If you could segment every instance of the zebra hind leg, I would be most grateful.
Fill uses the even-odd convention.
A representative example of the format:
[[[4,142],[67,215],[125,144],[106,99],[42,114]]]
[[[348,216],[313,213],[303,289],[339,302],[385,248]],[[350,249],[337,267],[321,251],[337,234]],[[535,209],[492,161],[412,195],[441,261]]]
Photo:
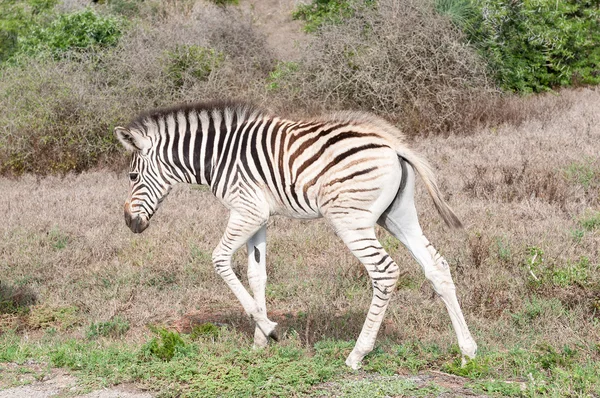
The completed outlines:
[[[426,277],[431,283],[436,293],[441,299],[447,308],[463,357],[463,364],[465,361],[464,357],[474,358],[477,350],[477,345],[472,337],[465,320],[456,296],[456,289],[450,273],[450,269],[447,262],[427,239],[423,233],[418,220],[417,213],[414,203],[414,173],[409,173],[409,180],[404,191],[399,193],[387,210],[380,216],[378,223],[385,228],[405,245],[421,266]]]
[[[367,229],[349,230],[338,230],[338,234],[347,246],[365,267],[372,281],[373,293],[372,301],[364,324],[355,346],[351,353],[346,360],[346,364],[354,369],[358,369],[363,358],[373,349],[375,341],[399,275],[399,268],[383,248],[377,238],[373,227]]]
[[[266,269],[266,226],[262,226],[247,243],[248,263],[248,270],[247,272],[249,284],[256,302],[260,311],[266,313],[266,305],[265,290],[267,278]],[[254,348],[266,347],[268,344],[268,336],[264,334],[258,325],[255,327],[254,340]]]
[[[213,252],[213,263],[215,270],[223,279],[238,299],[249,317],[255,321],[257,326],[264,336],[268,336],[277,339],[275,331],[276,323],[269,320],[266,314],[266,309],[257,302],[248,292],[234,273],[231,267],[232,257],[236,250],[249,240],[253,236],[263,228],[266,223],[266,218],[262,219],[258,219],[256,214],[247,214],[243,215],[235,210],[232,210],[226,230],[218,245]]]

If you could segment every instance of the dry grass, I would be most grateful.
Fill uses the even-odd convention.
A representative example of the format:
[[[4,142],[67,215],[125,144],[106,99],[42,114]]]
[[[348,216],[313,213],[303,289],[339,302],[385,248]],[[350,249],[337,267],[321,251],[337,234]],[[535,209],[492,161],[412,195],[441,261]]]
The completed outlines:
[[[550,339],[558,345],[599,340],[600,230],[590,221],[584,229],[581,220],[597,213],[600,141],[600,90],[583,89],[562,92],[559,97],[530,98],[532,102],[569,104],[546,118],[523,121],[519,127],[505,126],[468,136],[431,137],[414,141],[413,146],[428,157],[437,170],[443,191],[466,226],[464,232],[449,232],[438,217],[421,184],[418,190],[418,207],[424,231],[450,262],[464,311],[477,339],[485,345],[528,344],[533,340]],[[21,304],[30,310],[2,315],[0,326],[28,328],[33,319],[50,319],[43,325],[82,336],[92,322],[106,321],[117,315],[128,320],[132,326],[127,338],[134,339],[145,331],[145,324],[163,323],[180,326],[188,320],[198,319],[229,323],[243,330],[252,329],[234,298],[211,268],[210,255],[226,223],[227,212],[205,189],[181,185],[170,194],[144,235],[132,235],[122,220],[122,205],[128,191],[125,174],[99,171],[63,177],[0,179],[0,208],[5,210],[0,232],[0,272],[4,297],[16,297],[17,293],[37,300]],[[360,266],[323,221],[292,221],[275,217],[268,228],[268,307],[285,330],[294,329],[304,341],[312,342],[325,337],[355,339],[371,299],[370,285]],[[388,313],[383,334],[398,340],[417,336],[424,341],[445,344],[455,342],[446,311],[404,248],[384,231],[378,232],[383,244],[405,271]],[[237,254],[238,273],[245,281],[245,255]]]

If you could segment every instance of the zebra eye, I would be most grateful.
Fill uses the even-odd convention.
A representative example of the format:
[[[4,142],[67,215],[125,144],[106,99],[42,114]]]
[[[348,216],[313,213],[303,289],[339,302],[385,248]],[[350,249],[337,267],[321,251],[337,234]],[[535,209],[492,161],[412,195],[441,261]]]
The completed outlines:
[[[139,175],[138,173],[132,172],[133,173],[129,173],[129,177],[130,181],[134,182],[138,179]]]

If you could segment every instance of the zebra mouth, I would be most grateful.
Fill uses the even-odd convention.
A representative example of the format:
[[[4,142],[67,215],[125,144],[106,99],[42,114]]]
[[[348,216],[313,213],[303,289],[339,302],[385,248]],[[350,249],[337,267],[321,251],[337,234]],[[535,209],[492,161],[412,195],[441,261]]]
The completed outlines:
[[[128,227],[130,228],[132,232],[136,233],[140,233],[144,231],[149,225],[149,222],[141,217],[137,216],[138,217],[131,218],[130,222],[128,223]]]
[[[149,220],[142,217],[140,215],[132,216],[130,210],[129,203],[125,203],[124,216],[126,224],[131,230],[132,232],[136,233],[140,233],[144,231],[149,225]]]

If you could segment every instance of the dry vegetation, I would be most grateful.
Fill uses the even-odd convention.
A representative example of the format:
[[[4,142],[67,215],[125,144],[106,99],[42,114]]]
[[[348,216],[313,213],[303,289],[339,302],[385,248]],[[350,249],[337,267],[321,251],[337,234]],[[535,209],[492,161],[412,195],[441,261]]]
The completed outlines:
[[[600,151],[598,109],[600,92],[584,89],[528,100],[542,102],[551,112],[540,119],[533,119],[516,128],[509,125],[467,136],[433,137],[415,140],[413,145],[427,156],[436,167],[444,191],[466,226],[465,231],[448,233],[421,188],[418,199],[422,225],[451,264],[465,313],[483,347],[534,343],[522,339],[554,340],[558,346],[598,340],[600,308],[598,257],[599,245],[598,184],[600,168],[596,154]],[[123,174],[98,171],[75,176],[0,180],[0,205],[5,211],[1,231],[0,261],[3,295],[31,310],[27,313],[6,310],[1,323],[25,331],[49,326],[38,319],[51,307],[69,315],[54,322],[54,327],[76,335],[84,334],[91,322],[120,316],[131,322],[130,338],[136,339],[147,324],[166,323],[185,329],[190,320],[228,322],[243,329],[250,327],[231,294],[212,269],[209,256],[225,225],[226,212],[204,188],[181,186],[170,195],[148,231],[136,237],[124,225],[120,210],[128,188]],[[293,328],[309,344],[326,337],[352,339],[360,328],[370,298],[369,283],[360,266],[323,222],[302,222],[274,218],[269,226],[268,299],[271,313],[288,328]],[[398,242],[380,230],[382,242],[405,269],[399,289],[390,308],[384,334],[399,340],[415,336],[426,342],[454,342],[446,313],[414,262]],[[238,255],[239,273],[244,280],[244,256]],[[561,104],[561,112],[554,112],[553,104]]]
[[[248,10],[167,2],[155,9],[148,1],[144,22],[131,27],[116,48],[59,60],[32,61],[27,68],[4,70],[0,84],[3,100],[0,106],[0,171],[10,174],[25,171],[48,174],[105,165],[82,173],[43,177],[30,173],[17,178],[0,177],[0,209],[4,209],[0,232],[0,331],[41,341],[57,334],[82,340],[104,335],[135,345],[149,339],[148,325],[165,325],[186,332],[205,322],[228,325],[247,335],[241,344],[249,344],[253,327],[211,265],[211,253],[225,227],[227,212],[204,187],[180,185],[170,194],[146,232],[134,236],[125,225],[121,210],[129,187],[123,167],[125,161],[108,131],[141,110],[186,101],[229,98],[250,99],[283,114],[300,115],[340,108],[371,110],[396,122],[411,138],[411,144],[434,164],[444,194],[465,225],[464,231],[448,231],[419,182],[417,204],[424,232],[450,263],[463,310],[483,354],[517,349],[538,350],[577,347],[580,357],[600,363],[600,315],[600,90],[585,88],[525,98],[503,97],[488,85],[478,60],[459,44],[460,33],[430,9],[409,0],[402,11],[395,1],[381,0],[379,11],[371,10],[341,26],[325,28],[310,46],[293,50],[294,62],[279,62],[264,29],[258,31]],[[267,302],[272,318],[280,323],[284,346],[287,337],[314,353],[314,343],[327,338],[350,340],[357,337],[371,298],[370,283],[361,266],[322,220],[310,222],[273,218],[268,228]],[[381,242],[404,270],[378,341],[422,341],[417,356],[426,356],[426,344],[438,344],[450,351],[455,338],[445,309],[413,259],[396,239],[379,229]],[[245,283],[245,252],[236,254],[236,272]],[[496,367],[511,369],[508,360]]]

